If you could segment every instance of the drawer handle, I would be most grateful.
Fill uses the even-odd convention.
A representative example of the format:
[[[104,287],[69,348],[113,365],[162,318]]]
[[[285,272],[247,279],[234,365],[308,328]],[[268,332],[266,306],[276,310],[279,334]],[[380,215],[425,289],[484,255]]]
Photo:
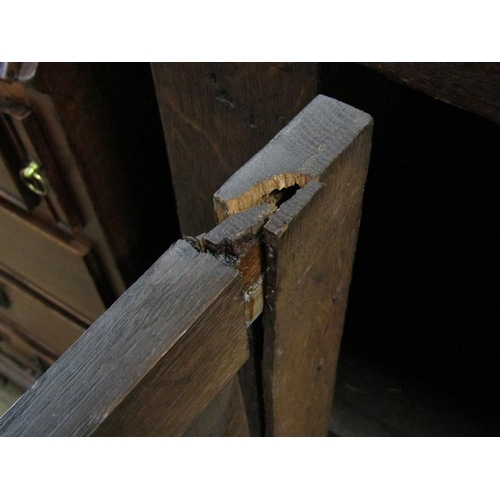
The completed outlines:
[[[47,196],[49,187],[47,179],[45,177],[42,172],[39,164],[33,161],[29,165],[20,171],[20,175],[23,181],[27,186],[30,190],[41,196]]]

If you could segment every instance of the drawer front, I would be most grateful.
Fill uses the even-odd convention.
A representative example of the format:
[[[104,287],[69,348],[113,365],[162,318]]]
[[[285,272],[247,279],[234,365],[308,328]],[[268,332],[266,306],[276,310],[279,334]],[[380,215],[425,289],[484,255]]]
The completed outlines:
[[[0,319],[5,319],[13,324],[42,346],[58,356],[62,355],[81,335],[85,331],[84,327],[25,288],[0,272]]]
[[[76,314],[92,322],[106,310],[95,278],[99,278],[99,272],[88,244],[71,238],[61,231],[53,230],[49,227],[43,227],[27,214],[19,210],[9,209],[0,202],[0,265],[23,277],[34,285],[55,298]]]

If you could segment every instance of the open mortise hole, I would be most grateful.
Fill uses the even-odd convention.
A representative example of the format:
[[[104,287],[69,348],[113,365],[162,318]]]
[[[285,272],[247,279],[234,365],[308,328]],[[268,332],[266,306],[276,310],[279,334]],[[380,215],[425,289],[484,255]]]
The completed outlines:
[[[225,200],[215,196],[215,211],[219,222],[234,214],[245,211],[250,207],[266,203],[274,203],[279,207],[282,203],[290,199],[296,193],[298,189],[303,188],[312,178],[310,175],[301,173],[280,173],[257,183],[238,197]]]
[[[294,185],[280,189],[274,190],[264,197],[264,203],[274,203],[278,208],[285,202],[292,198],[295,194],[301,187],[299,184],[294,184]]]

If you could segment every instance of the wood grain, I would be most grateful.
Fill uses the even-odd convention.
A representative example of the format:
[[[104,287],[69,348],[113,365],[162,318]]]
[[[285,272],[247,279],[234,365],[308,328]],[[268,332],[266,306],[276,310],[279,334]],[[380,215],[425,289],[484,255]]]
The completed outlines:
[[[173,246],[108,310],[91,327],[40,379],[36,384],[0,421],[0,435],[75,436],[100,435],[144,436],[182,435],[236,373],[248,356],[248,350],[240,279],[237,272],[209,255],[197,252],[184,240]]]
[[[376,62],[363,64],[384,74],[390,78],[445,102],[500,123],[500,63],[496,62],[412,63],[384,63]]]
[[[367,171],[371,141],[372,120],[370,116],[345,104],[319,95],[283,130],[261,151],[220,188],[214,197],[219,218],[223,219],[260,202],[273,192],[297,185],[301,188],[272,215],[264,228],[264,237],[267,248],[266,301],[264,320],[264,348],[263,371],[267,434],[276,436],[327,435],[338,352],[341,338],[361,211],[363,189]]]
[[[208,231],[215,225],[212,210],[212,195],[232,174],[256,153],[310,101],[316,93],[318,70],[316,63],[154,63],[152,67],[175,191],[181,230],[184,234],[195,235]]]

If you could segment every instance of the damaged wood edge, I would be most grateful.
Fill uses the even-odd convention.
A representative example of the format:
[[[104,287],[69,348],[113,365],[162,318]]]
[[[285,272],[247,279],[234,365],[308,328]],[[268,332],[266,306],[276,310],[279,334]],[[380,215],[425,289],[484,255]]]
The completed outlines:
[[[272,214],[263,229],[265,276],[264,344],[262,364],[266,434],[272,436],[315,436],[326,435],[333,394],[337,361],[361,211],[362,196],[368,164],[373,120],[368,114],[333,99],[319,95],[265,147],[230,178],[214,195],[215,212],[218,220],[223,221],[252,206],[265,202],[280,192],[296,188],[296,192]]]
[[[356,138],[372,120],[369,115],[350,106],[320,94],[307,106],[272,140],[258,153],[233,175],[214,195],[214,209],[219,225],[212,231],[197,238],[185,238],[199,251],[212,253],[227,264],[237,268],[243,274],[247,324],[251,324],[262,311],[264,302],[263,253],[258,233],[266,221],[261,218],[271,218],[283,202],[294,197],[295,193],[313,180],[321,182],[332,163]],[[254,243],[245,245],[245,238],[251,239]],[[226,226],[221,226],[226,220],[234,220]],[[237,214],[247,214],[241,218],[233,219]],[[271,206],[275,207],[272,213],[265,212]],[[255,273],[255,268],[262,270],[258,277]],[[259,210],[260,206],[264,207],[262,215]],[[229,241],[223,241],[222,233]]]
[[[308,185],[311,181],[324,182],[332,163],[353,143],[361,132],[373,122],[369,115],[346,104],[319,94],[280,132],[267,145],[232,176],[214,195],[214,209],[219,225],[239,214],[248,212],[254,216],[257,212],[249,212],[256,207],[270,205],[275,206],[276,215],[269,214],[270,219],[279,215],[279,205],[294,197],[295,193]],[[247,321],[252,322],[262,310],[264,296],[263,289],[263,280],[246,283]],[[236,266],[240,259],[230,248],[224,246],[220,240],[217,245],[207,246],[206,235],[201,235],[198,239],[188,239],[200,251],[210,251],[230,265]],[[250,219],[244,218],[245,223],[250,224]],[[260,263],[263,259],[261,250]]]
[[[263,227],[271,215],[277,211],[277,205],[269,203],[264,203],[251,208],[226,219],[209,232],[195,237],[184,237],[198,252],[209,253],[225,264],[236,269],[242,277],[243,289],[243,297],[245,304],[245,318],[248,327],[262,313],[264,305],[264,278],[265,268],[261,235]]]
[[[220,222],[233,215],[256,205],[266,202],[278,192],[294,187],[303,188],[312,180],[322,181],[324,176],[333,160],[341,154],[372,121],[369,115],[348,105],[319,94],[281,131],[267,145],[232,176],[214,195],[214,206],[217,219]]]
[[[293,173],[281,173],[257,183],[250,189],[238,197],[226,200],[219,197],[216,192],[214,196],[214,209],[217,220],[219,223],[231,216],[249,209],[251,207],[269,203],[278,205],[283,191],[295,187],[298,189],[302,188],[312,179],[309,175]]]

